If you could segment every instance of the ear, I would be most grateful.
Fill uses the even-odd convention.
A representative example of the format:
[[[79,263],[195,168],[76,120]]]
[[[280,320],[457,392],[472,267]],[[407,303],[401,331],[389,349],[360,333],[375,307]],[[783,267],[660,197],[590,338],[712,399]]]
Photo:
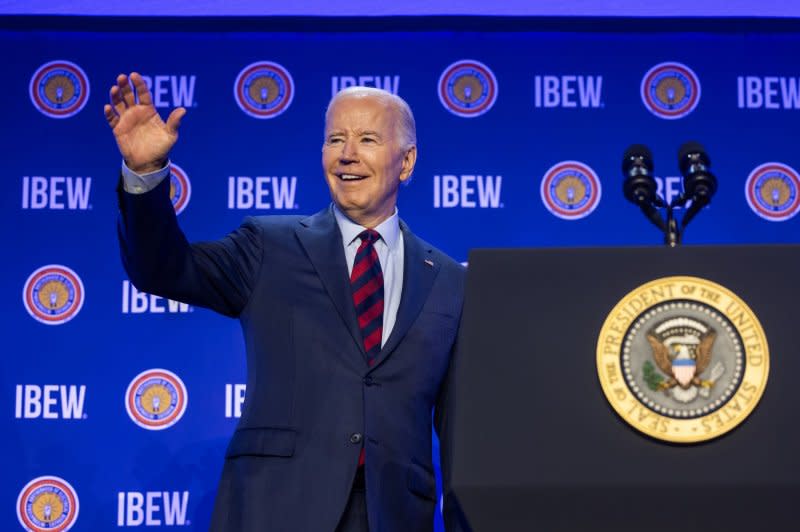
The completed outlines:
[[[400,182],[406,182],[411,176],[417,159],[417,150],[416,145],[413,145],[405,151],[403,158],[401,170],[399,177]]]

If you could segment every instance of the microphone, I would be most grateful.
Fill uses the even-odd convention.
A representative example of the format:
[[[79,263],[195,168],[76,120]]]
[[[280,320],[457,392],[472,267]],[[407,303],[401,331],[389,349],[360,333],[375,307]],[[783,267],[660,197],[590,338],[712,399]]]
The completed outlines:
[[[654,167],[652,154],[648,147],[641,144],[635,144],[628,147],[623,155],[622,166],[622,172],[624,177],[623,186],[623,192],[626,199],[639,206],[648,219],[663,231],[667,230],[666,225],[656,207],[665,207],[664,201],[657,195],[657,185],[653,173]]]
[[[709,204],[717,189],[717,178],[710,172],[711,161],[703,146],[697,142],[691,141],[683,144],[678,151],[678,163],[683,179],[683,201],[691,200],[692,204],[685,212],[682,221],[682,227],[686,227],[693,217],[704,207]]]

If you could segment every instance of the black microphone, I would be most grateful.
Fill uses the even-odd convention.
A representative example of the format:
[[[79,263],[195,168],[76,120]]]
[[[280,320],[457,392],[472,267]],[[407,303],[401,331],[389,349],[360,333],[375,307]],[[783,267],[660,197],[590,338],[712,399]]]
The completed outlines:
[[[622,170],[624,178],[623,185],[623,192],[626,199],[639,206],[648,219],[662,230],[666,230],[666,225],[657,208],[665,206],[664,202],[657,194],[657,185],[653,173],[654,167],[652,153],[645,145],[635,144],[628,147],[623,155]]]
[[[678,163],[683,178],[683,200],[691,200],[692,204],[686,211],[682,220],[682,226],[686,227],[693,217],[704,207],[709,204],[717,189],[717,178],[710,172],[711,161],[703,146],[697,142],[691,141],[683,144],[678,151]]]

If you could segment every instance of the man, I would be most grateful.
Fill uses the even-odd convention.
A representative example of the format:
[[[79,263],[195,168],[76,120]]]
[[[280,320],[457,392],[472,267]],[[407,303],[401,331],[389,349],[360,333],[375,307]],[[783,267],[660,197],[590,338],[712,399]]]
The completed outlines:
[[[351,88],[333,97],[326,114],[322,165],[334,204],[311,217],[279,216],[249,218],[240,228],[220,241],[189,245],[179,228],[168,195],[168,155],[177,138],[184,109],[175,109],[164,123],[156,112],[141,75],[119,76],[104,111],[124,159],[119,229],[123,261],[133,283],[142,290],[215,310],[241,320],[247,347],[247,394],[241,420],[228,448],[212,521],[213,531],[431,531],[436,497],[431,453],[431,410],[436,407],[437,429],[441,428],[444,386],[461,314],[464,268],[411,233],[399,219],[395,205],[400,184],[411,177],[417,154],[414,118],[403,99],[379,89]]]

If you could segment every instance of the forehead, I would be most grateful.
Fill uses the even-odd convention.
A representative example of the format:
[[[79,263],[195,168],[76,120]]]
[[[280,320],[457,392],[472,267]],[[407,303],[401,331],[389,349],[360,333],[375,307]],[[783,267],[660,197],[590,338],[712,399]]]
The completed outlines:
[[[327,116],[326,129],[379,130],[390,129],[394,123],[396,116],[395,110],[392,105],[376,97],[366,96],[346,96],[336,100],[332,105]]]

